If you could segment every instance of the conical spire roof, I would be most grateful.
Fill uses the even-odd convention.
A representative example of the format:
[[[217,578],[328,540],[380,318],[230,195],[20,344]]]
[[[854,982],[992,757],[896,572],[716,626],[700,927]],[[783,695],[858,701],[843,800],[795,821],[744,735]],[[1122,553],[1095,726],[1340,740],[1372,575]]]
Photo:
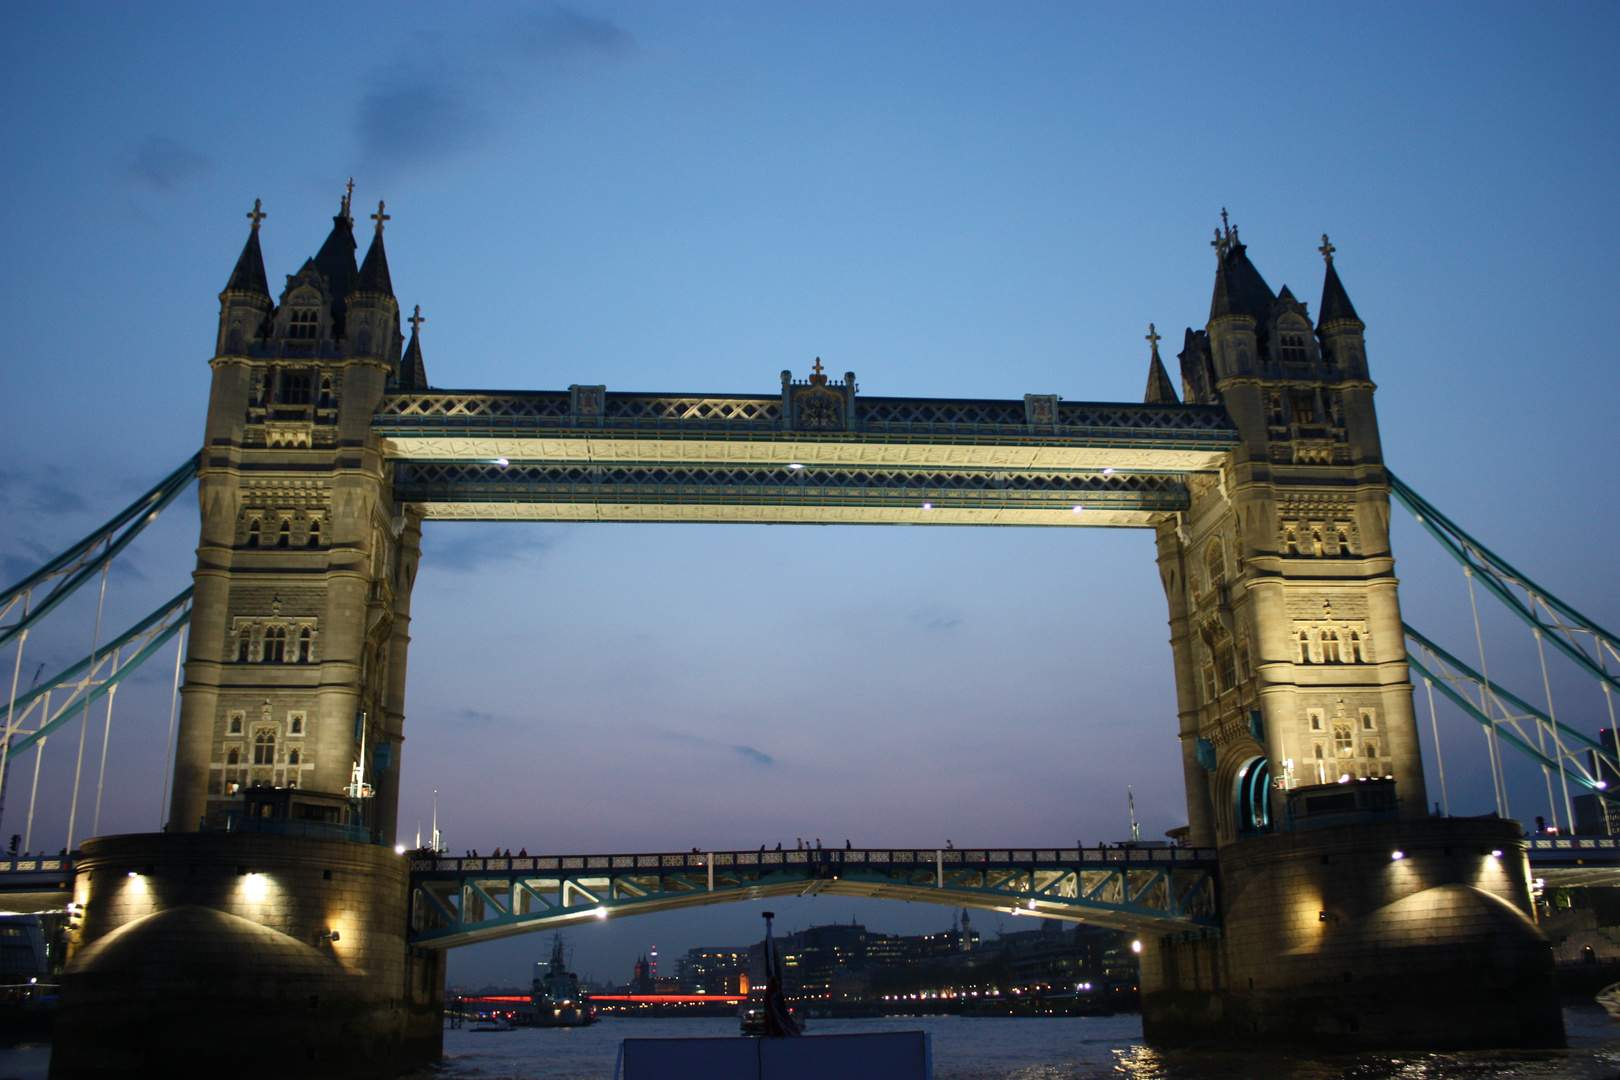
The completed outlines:
[[[1151,351],[1150,369],[1144,399],[1144,404],[1180,404],[1174,387],[1160,358],[1158,350],[1159,336],[1154,325],[1150,323],[1150,333],[1147,337],[1151,344]]]
[[[1318,325],[1326,325],[1336,321],[1361,321],[1346,293],[1330,257],[1327,262],[1322,298],[1318,316]]]
[[[420,306],[417,305],[411,318],[412,332],[399,366],[398,383],[399,388],[405,390],[422,390],[428,387],[419,338],[419,324],[427,320],[420,316]]]
[[[385,211],[385,202],[379,201],[377,213],[371,216],[376,223],[374,237],[353,286],[354,291],[377,292],[393,296],[383,239],[385,223],[390,217]]]
[[[252,221],[251,232],[232,273],[225,291],[237,291],[270,297],[258,235],[261,220],[268,215],[261,212],[261,200],[255,200],[254,210],[247,215]]]
[[[357,247],[353,232],[353,221],[349,214],[349,200],[344,198],[339,215],[333,217],[333,229],[314,258],[316,269],[326,278],[329,289],[335,298],[345,297],[352,287],[356,272],[354,253]]]
[[[1236,226],[1227,226],[1224,231],[1217,229],[1214,244],[1218,253],[1218,267],[1211,308],[1211,321],[1227,315],[1246,315],[1254,319],[1257,325],[1263,323],[1276,296],[1246,256],[1246,245],[1241,243]]]
[[[269,290],[258,235],[258,228],[254,227],[239,257],[225,290],[242,292],[269,297]]]
[[[393,294],[382,233],[379,229],[374,237],[355,280],[352,291],[359,292],[376,292],[392,296]]]

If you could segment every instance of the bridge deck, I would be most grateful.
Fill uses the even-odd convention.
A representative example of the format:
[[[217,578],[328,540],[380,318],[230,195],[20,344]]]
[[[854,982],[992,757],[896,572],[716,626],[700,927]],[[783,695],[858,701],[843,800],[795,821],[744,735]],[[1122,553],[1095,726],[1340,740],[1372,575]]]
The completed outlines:
[[[446,948],[608,917],[778,896],[827,894],[916,901],[1078,921],[1155,934],[1208,931],[1216,927],[1215,851],[1156,847],[1152,849],[818,850],[670,853],[492,858],[427,858],[412,860],[412,941],[425,947]]]
[[[437,391],[387,397],[372,422],[396,463],[395,497],[416,506],[429,518],[1148,526],[1189,505],[1183,474],[1214,471],[1238,436],[1225,410],[1210,407],[1056,402],[1043,423],[1032,422],[1029,402],[856,397],[851,420],[834,431],[794,429],[781,398],[714,395],[601,394],[598,410],[584,415],[574,392]]]

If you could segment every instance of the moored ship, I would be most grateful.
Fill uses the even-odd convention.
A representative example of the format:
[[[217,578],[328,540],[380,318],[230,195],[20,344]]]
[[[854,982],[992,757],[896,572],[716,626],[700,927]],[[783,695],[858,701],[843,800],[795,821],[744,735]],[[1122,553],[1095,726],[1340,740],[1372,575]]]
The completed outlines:
[[[554,936],[551,959],[546,971],[534,979],[531,998],[535,1012],[534,1025],[542,1027],[583,1026],[594,1023],[596,1016],[587,992],[582,988],[576,974],[567,970],[563,940],[560,933]]]

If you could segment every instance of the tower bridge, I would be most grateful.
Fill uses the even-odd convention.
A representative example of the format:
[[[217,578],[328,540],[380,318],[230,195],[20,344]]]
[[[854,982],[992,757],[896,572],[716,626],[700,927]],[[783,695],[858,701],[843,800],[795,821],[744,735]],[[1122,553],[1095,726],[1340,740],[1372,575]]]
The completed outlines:
[[[441,390],[429,384],[418,316],[402,321],[385,254],[383,206],[361,264],[347,196],[321,249],[272,297],[259,245],[260,210],[221,298],[209,404],[195,472],[202,517],[193,586],[128,637],[144,657],[188,624],[168,821],[162,834],[93,838],[52,874],[0,865],[0,892],[44,894],[72,870],[72,942],[53,1077],[140,1075],[142,1047],[175,1024],[200,1033],[184,1059],[214,1063],[281,1019],[315,1075],[375,1075],[436,1056],[447,947],[596,918],[798,892],[877,896],[1101,922],[1143,934],[1144,1029],[1150,1039],[1335,1040],[1338,1046],[1548,1045],[1562,1037],[1549,948],[1533,922],[1525,841],[1516,822],[1431,815],[1405,642],[1412,637],[1452,698],[1476,690],[1494,748],[1501,724],[1538,723],[1535,754],[1544,767],[1610,798],[1549,712],[1505,715],[1497,689],[1402,623],[1389,531],[1391,490],[1413,505],[1383,461],[1363,330],[1326,242],[1318,310],[1267,285],[1232,228],[1218,231],[1212,304],[1203,329],[1186,329],[1173,382],[1151,325],[1142,403],[1073,402],[1048,392],[988,401],[862,396],[854,374],[781,372],[779,393],[629,393],[583,383],[552,391]],[[1167,606],[1178,713],[1162,734],[1181,745],[1189,846],[1133,852],[1070,850],[727,852],[410,859],[394,851],[407,715],[406,674],[422,522],[427,519],[1123,527],[1152,529]],[[187,477],[177,474],[95,536],[0,597],[0,611],[23,610],[0,635],[21,650],[31,619],[98,572]],[[9,705],[7,751],[39,747],[70,704],[111,690],[105,659],[94,650],[84,663]],[[1599,660],[1620,654],[1615,638],[1541,595],[1523,611],[1538,631],[1590,634]],[[1528,588],[1530,583],[1467,538],[1454,548],[1470,569]],[[1604,862],[1608,850],[1535,850],[1540,861]]]

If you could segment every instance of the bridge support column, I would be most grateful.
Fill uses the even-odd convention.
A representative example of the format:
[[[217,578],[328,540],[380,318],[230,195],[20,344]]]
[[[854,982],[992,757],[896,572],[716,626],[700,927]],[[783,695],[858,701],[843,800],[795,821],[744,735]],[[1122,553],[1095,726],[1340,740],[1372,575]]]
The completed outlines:
[[[1475,818],[1334,825],[1246,839],[1221,848],[1224,936],[1193,941],[1173,936],[1144,943],[1141,981],[1145,1037],[1157,1042],[1293,1043],[1342,1050],[1542,1047],[1563,1045],[1563,1030],[1550,945],[1533,923],[1524,843],[1517,823]]]
[[[223,1071],[243,1078],[358,1078],[394,1076],[437,1061],[442,1053],[444,953],[407,946],[408,863],[389,848],[346,841],[263,835],[190,833],[119,836],[87,840],[78,865],[69,963],[63,979],[51,1068],[52,1080],[216,1077]]]

